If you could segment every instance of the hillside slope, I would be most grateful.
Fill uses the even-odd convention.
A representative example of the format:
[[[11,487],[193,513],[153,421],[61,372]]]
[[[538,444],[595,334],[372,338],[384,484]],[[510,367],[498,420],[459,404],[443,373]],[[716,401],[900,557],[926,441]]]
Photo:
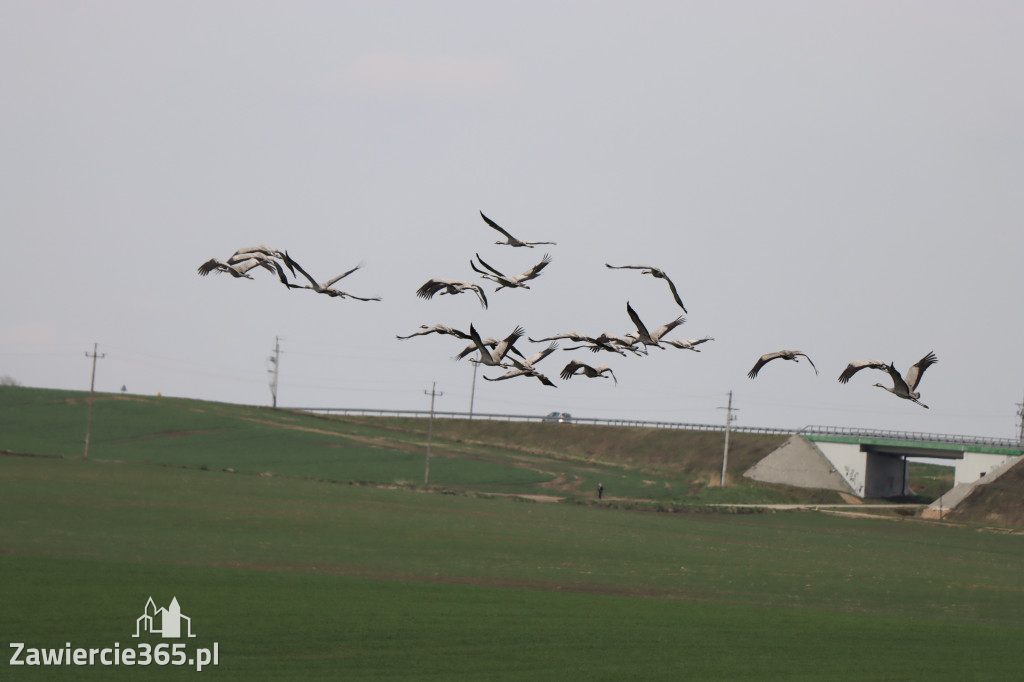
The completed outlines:
[[[433,426],[433,437],[440,440],[516,449],[545,456],[619,466],[646,472],[667,474],[716,483],[720,480],[724,438],[721,432],[600,425],[449,419],[435,419]],[[785,442],[785,436],[759,434],[731,433],[728,469],[730,481]],[[426,436],[428,424],[424,419],[408,418],[346,416],[332,418],[349,423],[357,423]]]
[[[728,488],[719,487],[722,453],[722,433],[585,425],[438,419],[434,424],[429,475],[430,486],[455,490],[593,500],[599,482],[606,488],[605,503],[635,501],[689,505],[711,503],[836,502],[834,494],[745,481],[739,474],[778,445],[779,437],[736,433],[730,442]],[[147,462],[169,466],[315,478],[333,481],[406,486],[423,485],[428,420],[373,417],[324,417],[303,412],[174,398],[120,394],[95,394],[89,459]],[[89,397],[85,392],[0,386],[0,452],[82,458]]]
[[[1024,457],[1017,464],[990,483],[981,486],[944,518],[949,520],[1009,527],[1024,527]]]

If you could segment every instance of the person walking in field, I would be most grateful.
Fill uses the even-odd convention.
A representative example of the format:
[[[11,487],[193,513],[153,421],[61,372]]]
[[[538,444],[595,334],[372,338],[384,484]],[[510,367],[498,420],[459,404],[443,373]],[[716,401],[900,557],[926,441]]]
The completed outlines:
[[[597,487],[598,499],[601,500],[603,496],[603,492],[604,488],[602,483],[599,482],[598,486]]]

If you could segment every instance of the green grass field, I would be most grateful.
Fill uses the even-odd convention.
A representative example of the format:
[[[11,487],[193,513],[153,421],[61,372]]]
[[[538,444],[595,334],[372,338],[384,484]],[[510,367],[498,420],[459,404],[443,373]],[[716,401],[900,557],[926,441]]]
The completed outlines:
[[[903,519],[842,518],[809,512],[743,514],[638,512],[575,504],[539,503],[468,493],[478,482],[524,490],[578,470],[573,457],[543,465],[520,450],[438,457],[438,478],[470,482],[441,495],[406,486],[358,485],[348,471],[366,471],[390,481],[401,463],[375,464],[364,446],[392,457],[407,451],[421,472],[422,452],[404,431],[386,444],[372,427],[324,423],[320,434],[300,415],[267,416],[251,408],[167,401],[168,414],[106,415],[119,431],[101,438],[93,461],[78,459],[81,436],[56,416],[81,407],[44,391],[34,406],[0,393],[0,449],[54,457],[0,455],[0,634],[29,648],[130,648],[180,640],[131,637],[148,598],[165,607],[176,596],[197,637],[184,641],[189,651],[218,645],[219,663],[199,673],[215,679],[474,680],[490,679],[897,680],[1017,680],[1024,665],[1024,540],[1021,536]],[[3,679],[141,679],[192,676],[193,666],[12,666],[5,660]],[[589,463],[601,477],[618,471],[642,490],[650,475],[616,463]],[[302,446],[304,455],[267,467],[278,450]],[[272,423],[277,417],[292,425],[286,439]],[[225,444],[241,440],[249,446],[225,450]],[[199,416],[183,429],[183,413]]]
[[[486,492],[553,495],[571,499],[591,499],[600,481],[610,497],[674,504],[770,502],[840,502],[835,493],[753,484],[739,474],[782,442],[780,437],[737,433],[730,450],[731,487],[708,487],[720,477],[720,453],[708,460],[707,451],[721,452],[720,436],[711,433],[576,425],[439,420],[435,425],[429,482],[435,487]],[[142,461],[197,468],[223,469],[389,485],[418,485],[423,482],[427,436],[425,420],[376,418],[325,419],[301,413],[181,399],[100,394],[95,401],[90,457],[97,460]],[[82,455],[89,394],[0,386],[0,450],[77,457]]]
[[[1018,642],[1024,633],[1023,546],[1019,537],[900,521],[843,519],[808,513],[731,515],[642,513],[470,497],[123,463],[1,457],[2,630],[9,641],[39,647],[130,646],[135,621],[149,595],[163,606],[176,596],[193,622],[199,647],[219,642],[220,664],[202,673],[231,679],[537,679],[603,677],[722,679],[1012,679],[1024,661]],[[9,668],[11,678],[139,679],[137,668]],[[153,668],[145,674],[181,674],[182,668]]]

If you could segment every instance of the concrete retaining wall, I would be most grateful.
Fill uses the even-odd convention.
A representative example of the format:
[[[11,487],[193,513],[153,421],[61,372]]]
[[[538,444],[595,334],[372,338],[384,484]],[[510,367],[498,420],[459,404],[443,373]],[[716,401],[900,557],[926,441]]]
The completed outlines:
[[[793,435],[779,447],[744,473],[745,477],[762,482],[782,484],[806,488],[824,489],[856,494],[860,494],[844,479],[816,445],[799,435]]]

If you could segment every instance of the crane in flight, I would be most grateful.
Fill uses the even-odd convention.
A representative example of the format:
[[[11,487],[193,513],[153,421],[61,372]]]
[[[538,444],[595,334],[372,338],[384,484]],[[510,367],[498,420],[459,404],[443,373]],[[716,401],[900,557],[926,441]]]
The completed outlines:
[[[462,293],[466,291],[472,291],[477,295],[482,307],[486,309],[488,306],[486,296],[482,287],[478,284],[464,280],[444,279],[434,278],[429,280],[425,283],[417,290],[416,295],[421,298],[429,300],[436,294],[442,295],[447,294],[453,295]]]
[[[362,297],[353,295],[332,287],[335,284],[362,267],[362,263],[335,277],[322,283],[318,283],[310,274],[291,258],[288,258],[288,262],[304,277],[311,283],[308,285],[300,285],[285,283],[290,288],[311,290],[319,294],[323,294],[331,297],[346,298],[351,298],[362,301],[380,301],[381,297]]]
[[[557,387],[551,380],[536,369],[535,365],[552,353],[558,348],[557,342],[553,342],[544,349],[527,357],[518,359],[512,356],[508,356],[513,368],[500,377],[492,378],[484,376],[484,380],[495,381],[505,380],[520,376],[531,376],[536,378],[543,384],[548,386]]]
[[[468,335],[466,337],[472,341],[453,357],[454,360],[458,361],[470,355],[478,350],[478,348]],[[482,343],[488,348],[492,350],[496,348],[498,343],[502,340],[491,337],[482,338]],[[508,352],[521,358],[525,356],[519,351],[514,345],[510,347]]]
[[[505,240],[500,240],[495,242],[496,244],[509,245],[515,247],[523,247],[532,248],[536,245],[557,245],[556,242],[542,241],[523,241],[518,239],[511,234],[480,211],[480,215],[488,225],[505,236]]]
[[[575,342],[585,344],[582,346],[569,347],[565,350],[571,350],[581,348],[587,348],[595,352],[602,350],[613,352],[625,355],[625,353],[614,346],[610,340],[584,335],[577,332],[568,332],[553,335],[544,338],[536,339],[528,338],[529,342],[537,343],[541,342],[566,339]]]
[[[764,354],[757,361],[748,374],[749,379],[754,379],[762,367],[767,363],[776,359],[784,359],[799,362],[797,356],[801,356],[805,357],[812,367],[817,375],[818,371],[812,360],[805,352],[798,350],[783,350],[775,352]]]
[[[920,395],[917,389],[925,371],[932,365],[939,362],[933,351],[929,353],[911,367],[907,372],[906,377],[902,376],[892,363],[886,363],[873,360],[852,361],[838,378],[841,383],[847,383],[852,376],[864,368],[883,369],[888,372],[893,382],[893,386],[891,388],[880,383],[873,384],[873,386],[880,387],[898,397],[909,400],[927,409],[929,406],[919,401]]]
[[[706,342],[716,340],[712,337],[704,337],[699,339],[682,340],[678,339],[662,339],[660,343],[665,343],[677,348],[691,350],[695,352],[701,352],[701,349],[695,347]]]
[[[571,360],[562,370],[560,374],[562,379],[567,380],[576,375],[581,374],[590,378],[606,378],[603,373],[607,372],[614,381],[617,387],[617,380],[611,368],[606,364],[600,364],[596,366],[592,366],[576,360]]]
[[[663,349],[664,347],[660,345],[660,340],[663,336],[676,327],[684,323],[686,318],[682,316],[677,317],[676,319],[657,328],[653,333],[648,330],[627,300],[627,312],[637,329],[637,341],[645,345],[645,349],[650,346],[658,347]]]
[[[455,336],[462,339],[470,339],[469,334],[449,326],[441,324],[433,325],[420,325],[420,330],[406,336],[396,335],[396,339],[403,340],[417,336],[435,333]]]
[[[200,265],[197,269],[198,274],[205,277],[212,272],[226,272],[236,278],[243,278],[254,279],[247,273],[254,268],[261,267],[277,274],[280,281],[288,287],[289,283],[278,259],[282,260],[294,276],[295,275],[294,262],[287,257],[287,253],[261,245],[256,247],[248,247],[237,250],[226,260],[212,258]]]
[[[523,336],[524,330],[521,326],[517,326],[509,335],[497,343],[494,348],[489,348],[471,323],[469,330],[470,336],[480,354],[479,359],[471,358],[470,361],[477,362],[489,366],[499,366],[505,368],[509,366],[503,362],[506,356],[519,338]]]
[[[654,266],[644,265],[634,265],[614,266],[606,263],[606,267],[612,269],[637,269],[642,271],[642,274],[649,274],[658,279],[666,280],[674,299],[684,313],[688,312],[679,295],[675,285],[672,281],[662,269]]]
[[[620,335],[605,332],[599,335],[595,340],[600,344],[606,344],[611,346],[614,351],[624,356],[626,350],[638,356],[648,355],[648,351],[644,348],[637,347],[640,342],[637,332],[632,332]],[[597,352],[603,348],[594,349],[590,348],[593,352]]]
[[[513,276],[507,276],[485,262],[477,253],[476,258],[487,271],[479,269],[471,260],[470,264],[472,269],[486,279],[493,281],[499,285],[495,291],[505,288],[531,288],[524,283],[537,277],[546,266],[551,262],[550,254],[545,254],[541,261],[522,274]]]

